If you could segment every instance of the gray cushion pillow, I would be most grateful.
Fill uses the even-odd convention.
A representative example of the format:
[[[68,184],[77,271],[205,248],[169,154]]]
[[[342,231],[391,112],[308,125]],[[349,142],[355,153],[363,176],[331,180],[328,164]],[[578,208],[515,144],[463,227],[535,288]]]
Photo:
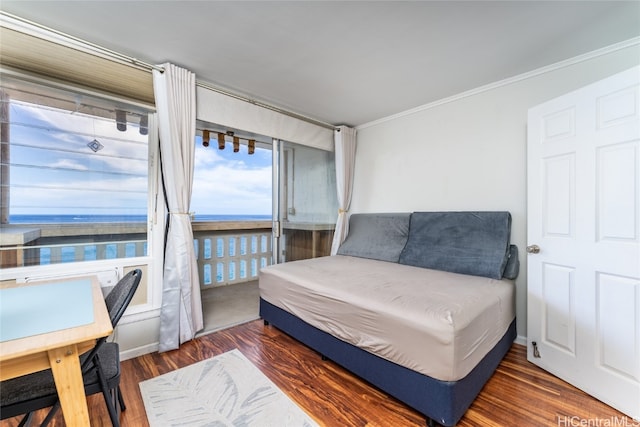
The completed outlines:
[[[410,213],[368,213],[366,214],[351,214],[349,221],[349,229],[347,237],[338,250],[336,254],[394,262],[398,261],[400,254],[407,241],[409,227]]]
[[[416,212],[411,215],[409,237],[399,259],[399,263],[409,265],[458,273],[501,279],[508,259],[511,219],[510,212]]]
[[[519,267],[520,265],[519,260],[518,249],[516,245],[510,245],[508,259],[503,273],[503,277],[509,279],[516,279],[519,273]]]

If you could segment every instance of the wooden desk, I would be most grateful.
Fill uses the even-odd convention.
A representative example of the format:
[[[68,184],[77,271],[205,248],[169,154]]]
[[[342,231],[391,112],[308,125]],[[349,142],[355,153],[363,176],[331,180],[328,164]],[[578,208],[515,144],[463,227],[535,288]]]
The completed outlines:
[[[51,368],[56,385],[66,425],[83,427],[90,426],[87,404],[79,360],[79,356],[94,347],[97,338],[109,335],[112,331],[111,323],[97,278],[83,278],[28,284],[21,284],[0,290],[0,299],[5,290],[12,291],[11,299],[28,297],[28,293],[34,290],[29,288],[41,285],[48,288],[40,288],[59,296],[56,303],[67,307],[56,307],[69,313],[79,309],[77,299],[65,298],[63,292],[69,292],[70,286],[85,287],[90,286],[90,294],[85,292],[87,299],[82,306],[92,305],[92,315],[88,323],[33,335],[4,340],[0,344],[0,377],[2,381],[38,371]],[[12,309],[5,304],[0,314],[2,322],[8,319],[13,323],[21,318],[27,321],[34,316],[43,319],[56,315],[50,310],[44,310],[35,303],[19,304],[19,310]]]

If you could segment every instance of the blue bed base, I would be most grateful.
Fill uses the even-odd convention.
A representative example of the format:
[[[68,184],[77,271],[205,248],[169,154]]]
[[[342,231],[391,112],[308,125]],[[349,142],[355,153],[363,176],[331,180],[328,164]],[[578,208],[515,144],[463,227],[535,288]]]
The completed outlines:
[[[516,337],[516,320],[514,319],[506,333],[496,345],[465,378],[457,381],[441,381],[403,367],[338,339],[333,336],[310,325],[293,315],[260,298],[260,316],[269,323],[365,380],[423,414],[427,419],[427,424],[432,425],[433,421],[445,426],[454,426],[462,417],[509,350]]]

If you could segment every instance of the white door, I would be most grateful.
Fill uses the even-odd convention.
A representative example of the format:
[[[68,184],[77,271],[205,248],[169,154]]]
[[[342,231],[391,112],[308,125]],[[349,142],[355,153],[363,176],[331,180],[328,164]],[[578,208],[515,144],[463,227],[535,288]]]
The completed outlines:
[[[633,418],[640,420],[640,72],[639,66],[533,108],[528,113],[528,359],[536,364]]]

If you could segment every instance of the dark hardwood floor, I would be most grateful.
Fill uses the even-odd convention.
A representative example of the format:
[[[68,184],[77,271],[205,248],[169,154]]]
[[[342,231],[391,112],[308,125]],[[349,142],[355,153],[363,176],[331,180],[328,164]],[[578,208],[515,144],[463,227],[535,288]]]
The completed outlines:
[[[121,414],[122,427],[143,427],[148,425],[138,383],[144,380],[222,353],[237,348],[295,402],[323,426],[380,426],[384,427],[425,426],[425,420],[423,416],[349,373],[331,361],[323,361],[319,354],[296,341],[272,326],[264,326],[260,319],[252,322],[203,336],[185,344],[178,350],[160,354],[155,353],[122,362],[121,385],[128,409]],[[515,344],[458,426],[561,426],[586,425],[635,425],[632,420],[608,406],[540,369],[527,361],[525,347]],[[88,397],[92,426],[111,426],[101,395]],[[19,421],[14,418],[0,422],[0,427],[15,427]],[[62,416],[58,414],[51,426],[63,426]],[[616,419],[630,424],[613,424]],[[36,421],[43,416],[37,413]],[[608,419],[610,424],[601,424]]]

